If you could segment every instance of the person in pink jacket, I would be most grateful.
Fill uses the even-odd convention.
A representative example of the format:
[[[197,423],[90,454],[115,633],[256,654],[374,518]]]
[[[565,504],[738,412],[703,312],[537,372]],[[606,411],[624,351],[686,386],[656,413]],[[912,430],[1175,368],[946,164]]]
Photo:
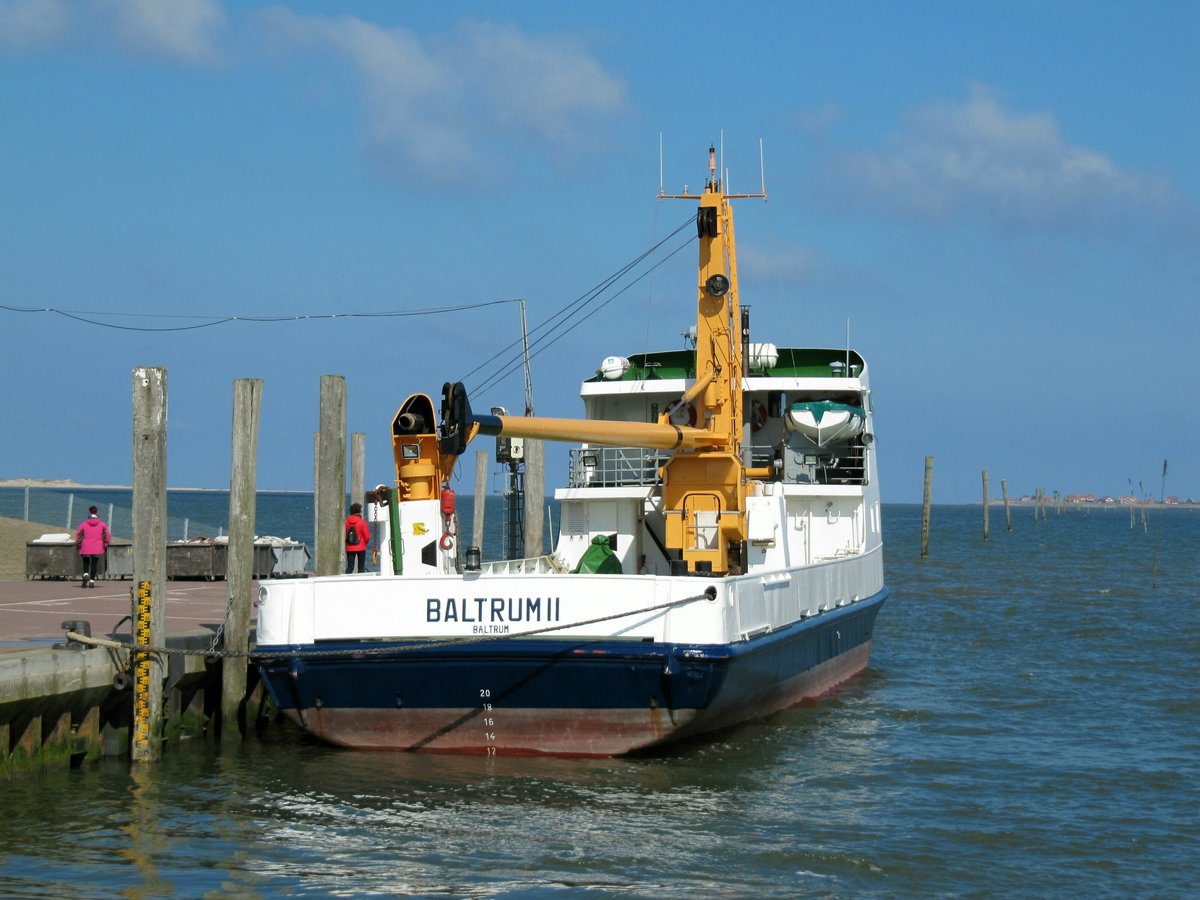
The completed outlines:
[[[89,517],[80,524],[76,533],[76,542],[83,566],[82,586],[95,588],[95,583],[98,572],[100,559],[105,556],[111,537],[107,525],[99,518],[96,506],[90,506]]]
[[[361,573],[366,571],[366,551],[370,541],[370,532],[368,524],[361,515],[362,509],[361,504],[355,502],[350,506],[349,515],[345,520],[346,554],[346,573],[350,574],[356,570]]]

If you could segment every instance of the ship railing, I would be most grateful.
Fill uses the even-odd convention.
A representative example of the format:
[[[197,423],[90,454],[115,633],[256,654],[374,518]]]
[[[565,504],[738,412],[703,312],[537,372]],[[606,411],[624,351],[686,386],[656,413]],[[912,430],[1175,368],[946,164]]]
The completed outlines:
[[[837,465],[830,468],[830,483],[861,485],[866,483],[866,470],[865,447],[860,443],[854,442],[843,450],[837,458]]]
[[[864,446],[859,442],[844,445],[816,448],[787,446],[783,449],[781,480],[786,483],[827,485],[863,485],[867,483],[867,464]]]
[[[590,447],[570,449],[568,479],[570,487],[615,487],[652,485],[657,483],[661,466],[670,458],[670,454],[659,450],[631,447]]]
[[[749,456],[748,465],[754,468],[760,468],[773,467],[776,453],[775,448],[771,445],[743,445],[743,459],[746,459],[746,452],[749,451]]]
[[[658,483],[660,469],[671,457],[670,452],[634,447],[592,447],[571,449],[569,453],[569,487],[607,487],[650,486]],[[750,454],[749,465],[760,468],[772,466],[776,449],[769,445],[748,445],[743,449]]]
[[[609,487],[652,486],[658,482],[661,468],[671,456],[670,452],[634,447],[588,447],[569,450],[569,487]],[[861,443],[856,442],[836,449],[799,450],[783,467],[780,480],[794,483],[861,485],[866,482],[865,450]],[[776,467],[777,449],[770,445],[743,445],[743,452],[749,466],[759,469]]]
[[[488,574],[536,575],[553,574],[562,574],[569,571],[567,564],[554,553],[542,556],[512,560],[496,560],[482,562],[480,572]]]

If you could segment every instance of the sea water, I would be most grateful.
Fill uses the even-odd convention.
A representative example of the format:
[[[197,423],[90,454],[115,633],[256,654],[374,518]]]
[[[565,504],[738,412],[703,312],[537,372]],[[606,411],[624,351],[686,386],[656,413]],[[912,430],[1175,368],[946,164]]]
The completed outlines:
[[[329,748],[274,727],[268,739],[220,748],[199,741],[169,748],[160,763],[134,766],[121,761],[4,784],[0,842],[0,896],[199,896],[369,895],[417,897],[817,897],[972,896],[1125,898],[1197,896],[1200,881],[1200,510],[1073,510],[1035,521],[1033,509],[1017,508],[1011,532],[993,509],[990,540],[983,542],[980,507],[934,507],[928,559],[920,559],[920,508],[884,506],[886,576],[892,595],[878,617],[870,668],[828,699],[658,754],[611,761],[369,753]],[[271,519],[269,498],[260,499],[259,521]]]

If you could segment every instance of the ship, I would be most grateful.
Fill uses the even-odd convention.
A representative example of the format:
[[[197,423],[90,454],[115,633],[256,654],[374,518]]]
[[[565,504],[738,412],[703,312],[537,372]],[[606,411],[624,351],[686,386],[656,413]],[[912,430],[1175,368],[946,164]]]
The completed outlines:
[[[499,755],[620,756],[700,738],[826,695],[868,667],[876,617],[887,598],[871,388],[865,359],[850,347],[789,347],[750,339],[749,314],[739,301],[732,201],[766,194],[726,194],[711,147],[704,191],[658,196],[697,202],[698,281],[694,324],[684,348],[608,357],[582,383],[583,418],[516,416],[475,411],[462,383],[445,383],[438,404],[425,392],[406,398],[390,423],[396,482],[376,489],[371,507],[381,538],[380,572],[272,580],[259,586],[255,659],[273,704],[306,732],[328,743],[350,748]],[[501,441],[538,440],[569,443],[567,485],[555,490],[560,521],[550,552],[523,559],[483,560],[479,547],[462,547],[451,478],[470,442],[488,437]]]

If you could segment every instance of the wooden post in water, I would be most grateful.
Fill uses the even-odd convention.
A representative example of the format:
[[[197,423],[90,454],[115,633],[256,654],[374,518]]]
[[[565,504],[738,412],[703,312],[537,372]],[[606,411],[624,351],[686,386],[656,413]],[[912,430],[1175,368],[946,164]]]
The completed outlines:
[[[540,440],[526,439],[524,443],[525,455],[524,486],[525,493],[524,506],[523,538],[526,557],[537,557],[543,555],[544,485],[544,442]]]
[[[485,526],[485,507],[487,483],[488,455],[486,451],[477,451],[476,455],[472,534],[471,545],[480,549],[482,555]]]
[[[364,433],[356,432],[351,434],[350,485],[350,494],[351,502],[363,503],[365,495],[365,457],[366,437]]]
[[[983,517],[983,539],[985,542],[989,540],[989,477],[987,469],[982,471]]]
[[[261,379],[239,379],[234,382],[234,397],[227,568],[228,600],[223,628],[224,649],[244,654],[248,650],[252,604],[254,547],[256,512],[256,463],[262,388]],[[245,733],[244,708],[247,680],[247,663],[245,657],[225,657],[222,665],[221,736],[224,741],[236,740]]]
[[[135,642],[138,646],[157,647],[163,646],[165,634],[167,494],[166,476],[167,372],[162,367],[137,367],[132,372],[133,444],[132,526],[135,594],[134,619]],[[164,659],[158,653],[137,653],[134,658],[134,702],[132,757],[135,762],[155,761],[160,757],[164,713],[163,702]]]
[[[338,375],[322,375],[320,382],[320,395],[317,479],[315,490],[316,524],[316,560],[315,571],[318,576],[340,574],[343,570],[344,545],[342,527],[345,515],[346,393],[345,378]]]
[[[1007,490],[1006,480],[1002,479],[1001,484],[1003,501],[1008,532],[1013,530],[1012,519],[1009,497]]]
[[[925,559],[928,555],[928,550],[930,523],[931,489],[934,457],[926,455],[925,462],[924,487],[922,523],[921,549],[920,556]]]

